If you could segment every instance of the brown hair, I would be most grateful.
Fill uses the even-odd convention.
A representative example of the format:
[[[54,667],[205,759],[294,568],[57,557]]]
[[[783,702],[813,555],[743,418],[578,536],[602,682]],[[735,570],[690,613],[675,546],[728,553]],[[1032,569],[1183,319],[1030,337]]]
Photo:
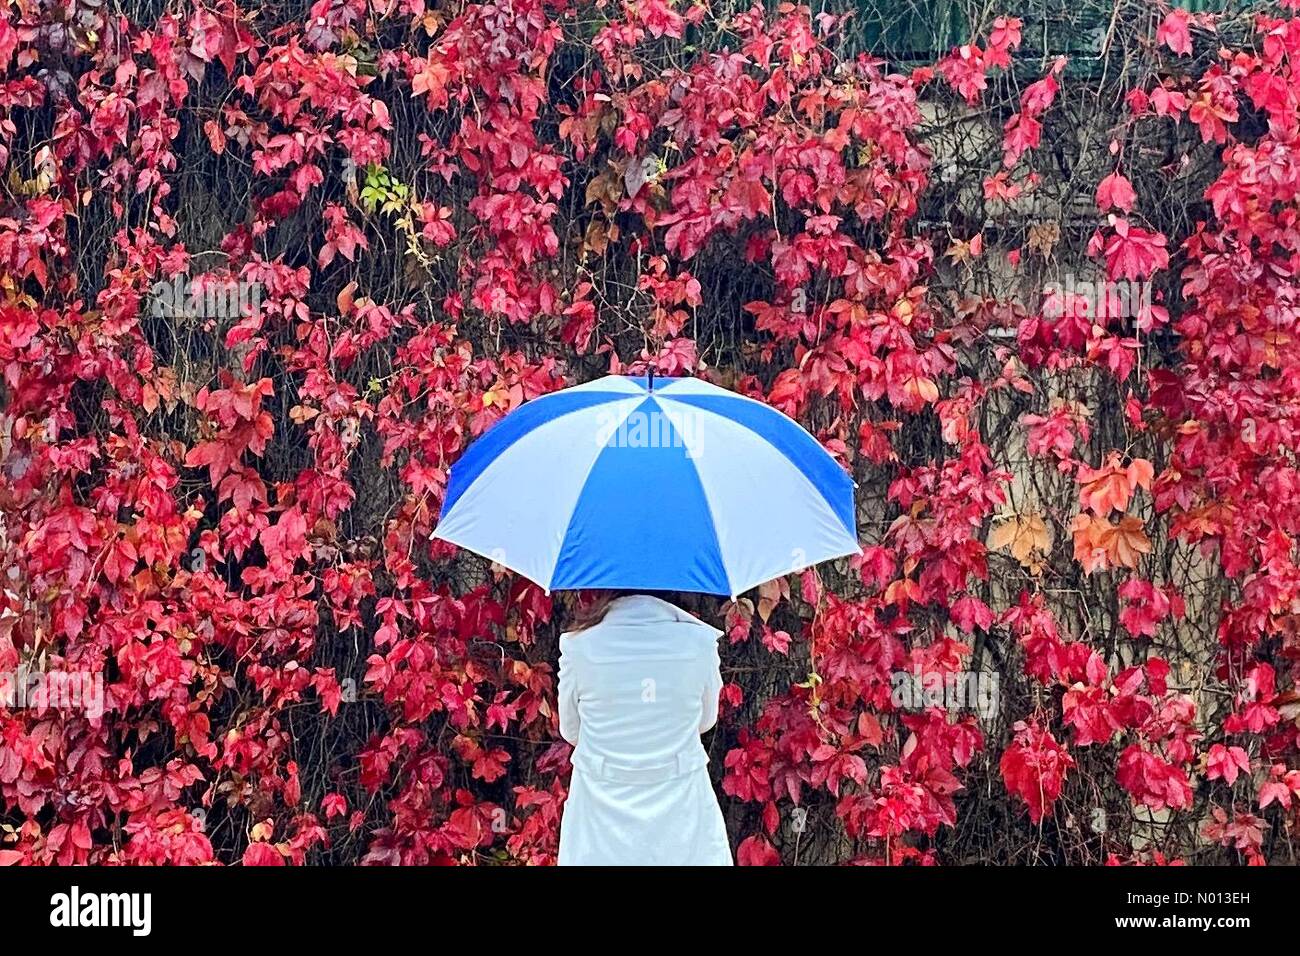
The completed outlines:
[[[599,624],[604,618],[613,602],[619,598],[639,594],[644,594],[658,598],[697,615],[702,610],[700,599],[702,595],[671,591],[658,591],[627,589],[592,589],[575,593],[570,606],[568,632],[577,634]]]
[[[571,602],[569,616],[570,620],[568,630],[572,633],[584,631],[594,626],[602,621],[615,599],[635,592],[610,589],[593,589],[585,591],[576,592]]]

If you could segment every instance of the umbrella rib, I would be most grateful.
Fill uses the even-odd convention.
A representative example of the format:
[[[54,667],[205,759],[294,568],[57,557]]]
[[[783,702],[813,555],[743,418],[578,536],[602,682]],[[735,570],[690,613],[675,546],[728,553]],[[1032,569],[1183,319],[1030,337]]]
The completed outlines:
[[[555,564],[551,567],[547,580],[543,586],[545,592],[549,597],[552,585],[560,564],[560,559],[563,555],[565,542],[574,517],[583,499],[583,495],[600,460],[610,449],[609,443],[634,412],[644,404],[644,398],[629,407],[627,411],[613,427],[604,447],[593,458],[579,486],[578,492],[574,499],[573,505],[563,523],[564,531],[560,542]],[[624,400],[637,396],[623,395]]]
[[[690,459],[692,463],[692,471],[700,488],[700,492],[718,548],[718,558],[732,601],[738,596],[727,562],[721,540],[718,536],[718,525],[717,516],[707,486],[694,463],[694,459]],[[674,420],[674,414],[666,404],[661,402],[659,396],[654,396],[653,400],[657,408],[667,417],[675,432],[681,435],[685,432],[678,422]]]
[[[703,402],[697,399],[714,399],[712,395],[703,396],[692,394],[671,395],[665,393],[662,397],[687,407],[696,412],[712,415],[743,428],[769,445],[789,460],[836,516],[847,533],[856,538],[857,534],[856,509],[849,524],[845,524],[828,495],[790,455],[766,435],[747,422],[711,407],[713,401]],[[835,478],[844,480],[851,488],[856,487],[856,483],[835,458],[809,433],[796,421],[775,407],[738,393],[715,396],[724,401],[737,401],[748,404],[765,413],[772,413],[785,421],[796,431],[806,436],[811,446],[833,466]]]
[[[656,403],[671,421],[682,414],[681,408],[689,409],[691,413],[708,416],[742,429],[783,457],[790,463],[793,472],[822,503],[831,517],[854,543],[854,550],[847,550],[834,556],[840,557],[861,552],[861,547],[857,540],[856,528],[852,529],[846,528],[834,505],[812,479],[763,434],[745,423],[706,406],[682,400],[682,396],[676,397],[664,395],[656,397]],[[744,587],[737,589],[738,582],[733,581],[731,570],[727,567],[724,555],[723,567],[733,599],[742,591],[762,582],[746,583]],[[699,480],[706,505],[711,516],[715,514],[705,483],[696,468],[696,475]],[[808,565],[831,558],[819,558]],[[680,433],[681,429],[674,420],[673,425]],[[823,448],[821,452],[834,461]],[[717,525],[715,517],[714,523],[715,529]],[[671,409],[674,404],[678,409]]]

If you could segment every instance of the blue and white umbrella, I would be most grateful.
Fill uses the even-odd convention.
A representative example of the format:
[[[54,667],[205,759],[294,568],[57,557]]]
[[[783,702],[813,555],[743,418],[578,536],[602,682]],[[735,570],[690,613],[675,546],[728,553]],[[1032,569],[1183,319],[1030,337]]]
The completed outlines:
[[[435,536],[479,553],[551,590],[597,588],[689,591],[733,596],[764,582],[829,559],[858,553],[852,479],[827,451],[799,425],[772,407],[693,378],[608,377],[539,397],[507,415],[470,446],[453,467]]]

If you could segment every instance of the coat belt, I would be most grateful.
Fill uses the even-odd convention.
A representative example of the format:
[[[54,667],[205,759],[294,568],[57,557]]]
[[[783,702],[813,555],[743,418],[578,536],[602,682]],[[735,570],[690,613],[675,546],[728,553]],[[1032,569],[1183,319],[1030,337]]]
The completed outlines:
[[[708,764],[708,755],[702,747],[696,750],[677,754],[671,761],[657,764],[632,766],[622,765],[603,756],[575,752],[572,758],[575,768],[590,777],[619,783],[654,783],[684,775]]]

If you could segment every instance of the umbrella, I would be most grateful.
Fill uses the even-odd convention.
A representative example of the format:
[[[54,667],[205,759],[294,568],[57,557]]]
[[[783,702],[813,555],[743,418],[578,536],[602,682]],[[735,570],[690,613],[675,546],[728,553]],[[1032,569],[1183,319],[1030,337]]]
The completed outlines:
[[[772,407],[697,379],[650,377],[609,376],[531,400],[501,419],[470,446],[452,468],[435,537],[460,545],[533,580],[547,590],[594,588],[683,591],[735,596],[761,583],[826,560],[860,552],[856,531],[853,480],[826,450],[798,424]]]

